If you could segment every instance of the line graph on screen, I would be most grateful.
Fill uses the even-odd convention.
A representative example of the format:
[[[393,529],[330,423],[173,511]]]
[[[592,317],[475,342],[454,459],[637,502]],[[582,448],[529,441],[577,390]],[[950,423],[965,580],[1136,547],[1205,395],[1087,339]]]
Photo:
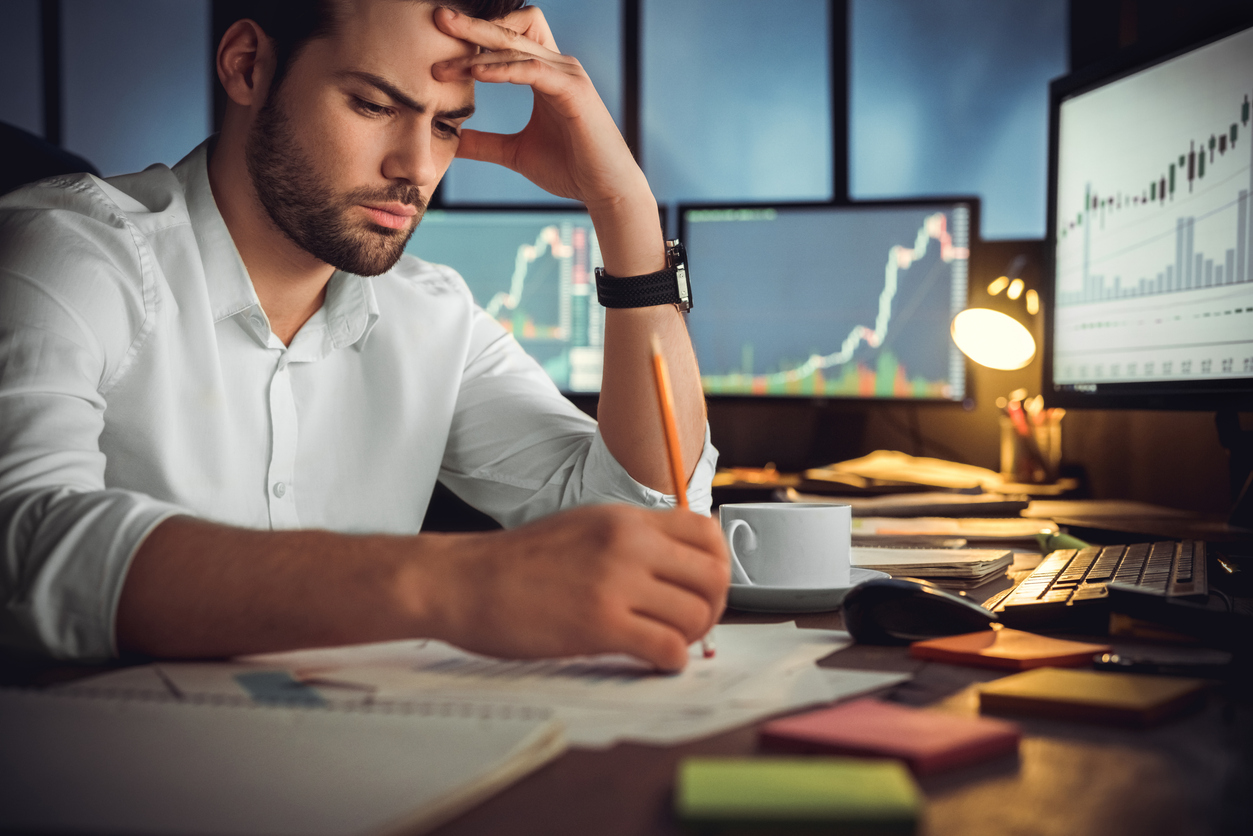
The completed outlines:
[[[859,323],[852,326],[834,351],[826,353],[813,352],[803,359],[780,360],[776,371],[754,372],[755,346],[749,339],[740,344],[740,369],[702,375],[703,387],[708,394],[787,395],[925,398],[932,397],[952,398],[951,379],[933,379],[911,374],[894,351],[885,346],[894,330],[906,326],[893,319],[900,314],[900,285],[910,270],[932,254],[942,264],[961,273],[959,285],[964,295],[966,261],[969,257],[968,234],[964,212],[955,218],[955,230],[950,231],[948,215],[937,211],[925,215],[910,244],[890,244],[883,261],[882,277],[873,324]]]

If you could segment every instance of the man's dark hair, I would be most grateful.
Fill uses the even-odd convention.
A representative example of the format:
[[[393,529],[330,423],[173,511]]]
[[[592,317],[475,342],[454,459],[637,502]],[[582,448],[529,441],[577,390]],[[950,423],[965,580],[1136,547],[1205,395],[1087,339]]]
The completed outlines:
[[[275,75],[270,90],[278,90],[292,62],[307,43],[314,39],[330,35],[338,24],[339,3],[333,0],[219,0],[214,5],[214,53],[227,28],[238,20],[247,18],[256,22],[271,40],[275,48],[277,63]],[[526,0],[397,0],[397,2],[428,2],[432,5],[446,6],[466,15],[487,20],[499,19],[523,7]],[[219,126],[225,101],[219,95],[217,117]]]

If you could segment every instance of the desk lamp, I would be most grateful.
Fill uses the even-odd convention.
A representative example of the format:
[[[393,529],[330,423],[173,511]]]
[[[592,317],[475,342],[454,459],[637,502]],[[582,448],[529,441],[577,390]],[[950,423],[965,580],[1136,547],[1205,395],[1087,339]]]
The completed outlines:
[[[1025,260],[1017,257],[1011,264],[1008,273],[993,280],[986,288],[990,303],[985,307],[971,307],[960,312],[951,323],[951,336],[961,351],[978,364],[997,370],[1017,370],[1025,367],[1035,358],[1036,344],[1033,334],[1040,309],[1039,297],[1035,289],[1027,289],[1022,278],[1009,276],[1019,272]]]
[[[1004,274],[991,281],[986,288],[986,296],[953,318],[951,329],[952,338],[961,351],[976,363],[989,369],[1011,371],[1025,369],[1036,357],[1037,336],[1040,332],[1040,299],[1036,290],[1028,288],[1021,275],[1027,259],[1021,255],[1014,258]],[[1017,482],[1042,482],[1055,480],[1060,462],[1060,411],[1044,410],[1041,398],[1027,399],[1027,388],[1017,388],[1006,398],[998,398],[996,404],[1005,413],[1001,418],[1001,470]]]

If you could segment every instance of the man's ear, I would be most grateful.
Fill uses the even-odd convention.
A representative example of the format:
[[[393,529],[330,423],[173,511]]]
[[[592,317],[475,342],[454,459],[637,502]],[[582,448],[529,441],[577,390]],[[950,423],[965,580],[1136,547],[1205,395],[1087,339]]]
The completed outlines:
[[[216,65],[218,77],[230,101],[245,107],[263,104],[276,68],[276,59],[271,41],[258,24],[249,19],[241,19],[232,24],[224,34],[218,47]]]

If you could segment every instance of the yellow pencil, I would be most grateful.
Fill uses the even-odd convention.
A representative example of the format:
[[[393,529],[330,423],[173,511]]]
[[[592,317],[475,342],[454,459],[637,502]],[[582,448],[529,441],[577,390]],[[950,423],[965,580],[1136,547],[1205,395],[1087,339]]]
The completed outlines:
[[[664,436],[675,494],[679,508],[689,509],[686,493],[686,478],[674,409],[673,397],[666,362],[655,333],[651,339],[654,376],[662,420]]]
[[[686,471],[683,463],[674,406],[673,396],[668,373],[668,368],[657,337],[653,333],[651,340],[653,369],[663,428],[663,433],[677,504],[682,509],[689,509],[687,494]],[[705,658],[713,657],[715,653],[712,637],[708,635],[702,639],[702,653]]]

